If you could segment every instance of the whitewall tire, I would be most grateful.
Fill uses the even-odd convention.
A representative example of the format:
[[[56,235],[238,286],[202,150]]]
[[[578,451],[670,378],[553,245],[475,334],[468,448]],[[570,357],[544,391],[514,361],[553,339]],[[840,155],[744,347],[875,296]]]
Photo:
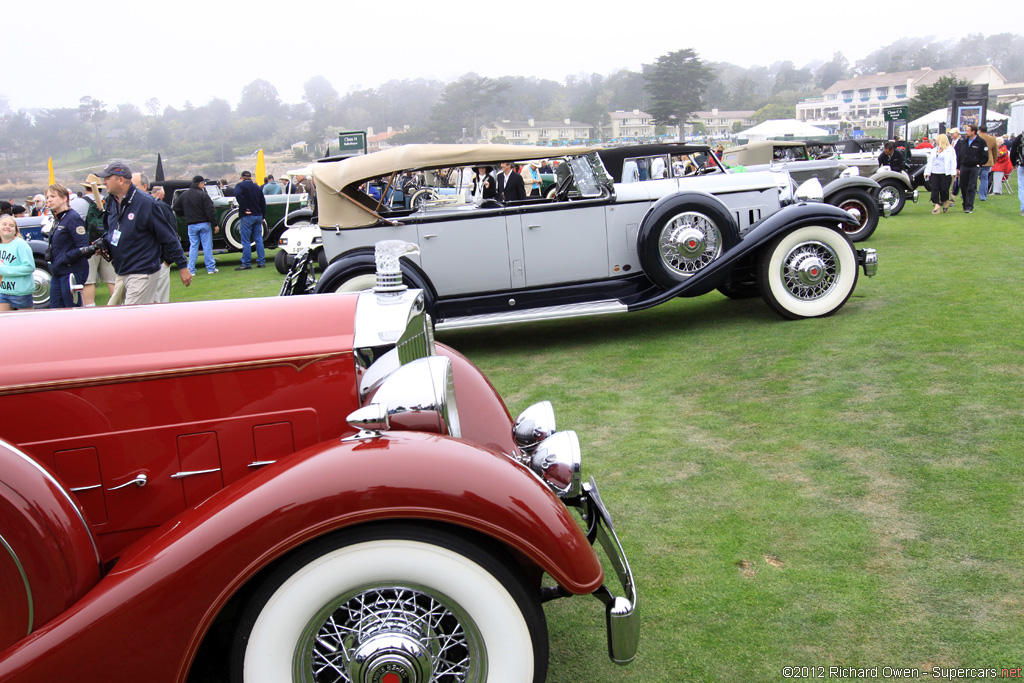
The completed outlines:
[[[762,251],[758,266],[758,285],[762,296],[770,307],[784,317],[793,319],[829,316],[843,306],[854,290],[858,277],[858,269],[855,250],[848,237],[835,230],[819,226],[799,228],[776,239]]]
[[[434,529],[386,525],[321,539],[288,560],[267,579],[243,615],[232,656],[232,679],[246,683],[337,681],[462,681],[482,683],[536,683],[545,679],[547,664],[547,630],[537,594],[527,586],[521,574],[479,547],[458,536]]]

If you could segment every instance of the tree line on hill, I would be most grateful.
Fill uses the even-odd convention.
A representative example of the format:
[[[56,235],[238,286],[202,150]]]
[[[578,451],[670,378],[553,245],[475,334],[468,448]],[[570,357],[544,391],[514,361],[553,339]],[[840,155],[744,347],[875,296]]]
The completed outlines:
[[[78,107],[12,111],[0,96],[0,150],[8,173],[52,156],[58,164],[160,152],[182,164],[224,163],[255,149],[281,150],[302,139],[320,152],[337,139],[338,130],[401,130],[391,143],[476,141],[481,126],[498,120],[581,121],[600,129],[612,111],[640,109],[649,112],[658,124],[669,126],[688,120],[695,110],[755,110],[755,120],[793,117],[798,100],[816,96],[838,80],[857,75],[931,68],[937,69],[992,64],[1011,82],[1024,81],[1024,36],[1004,33],[987,37],[976,33],[954,41],[938,42],[929,38],[905,38],[879,49],[852,65],[840,52],[798,68],[791,60],[747,68],[728,63],[703,61],[694,50],[683,49],[663,55],[636,71],[568,75],[563,81],[512,76],[487,78],[471,72],[450,83],[426,79],[391,80],[377,87],[340,94],[325,77],[317,75],[306,81],[301,103],[283,103],[274,84],[259,79],[245,86],[235,107],[220,97],[200,106],[187,101],[180,109],[151,98],[141,108],[131,103],[111,105],[83,95]],[[912,105],[915,111],[930,111],[943,105],[949,81],[925,90]]]

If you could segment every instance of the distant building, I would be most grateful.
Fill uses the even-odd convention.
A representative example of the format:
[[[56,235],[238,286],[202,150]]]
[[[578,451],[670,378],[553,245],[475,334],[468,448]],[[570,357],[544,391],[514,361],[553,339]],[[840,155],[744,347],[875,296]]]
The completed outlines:
[[[753,118],[755,111],[749,110],[726,111],[714,108],[709,111],[694,112],[687,127],[691,128],[692,124],[699,123],[703,124],[706,135],[715,137],[732,135],[734,124],[739,123],[743,129],[751,127],[756,124]]]
[[[610,124],[604,129],[604,139],[612,141],[625,141],[654,139],[656,127],[651,115],[638,109],[634,109],[630,112],[620,110],[609,113]]]
[[[796,119],[817,125],[834,124],[842,120],[868,127],[881,127],[885,126],[883,108],[905,103],[914,98],[921,87],[932,85],[943,77],[954,77],[973,85],[988,84],[991,90],[1002,87],[1006,80],[994,66],[986,65],[952,69],[934,70],[929,68],[893,73],[881,73],[838,81],[823,92],[822,96],[803,100],[796,105]]]
[[[532,118],[525,121],[513,121],[505,120],[482,126],[480,130],[481,141],[490,142],[497,137],[502,137],[512,144],[584,143],[593,139],[593,125],[565,118],[561,121],[538,121]]]

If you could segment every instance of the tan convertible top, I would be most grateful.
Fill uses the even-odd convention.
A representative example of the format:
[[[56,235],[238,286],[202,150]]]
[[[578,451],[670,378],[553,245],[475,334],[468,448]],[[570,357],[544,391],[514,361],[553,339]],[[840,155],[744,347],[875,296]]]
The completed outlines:
[[[495,165],[503,161],[519,161],[585,154],[595,150],[589,147],[554,147],[507,145],[466,145],[450,144],[440,145],[419,144],[407,145],[333,162],[318,163],[313,166],[313,176],[316,182],[320,226],[363,227],[375,224],[379,218],[374,212],[355,199],[356,186],[364,181],[408,170],[472,166],[476,164]]]

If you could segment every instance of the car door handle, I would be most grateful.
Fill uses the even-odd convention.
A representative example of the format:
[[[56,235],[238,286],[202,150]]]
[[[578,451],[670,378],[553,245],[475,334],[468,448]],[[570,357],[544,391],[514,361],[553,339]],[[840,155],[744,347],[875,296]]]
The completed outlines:
[[[147,475],[143,473],[139,475],[134,479],[118,486],[106,490],[115,491],[129,486],[144,487],[148,481]]]
[[[540,224],[529,224],[528,227],[530,230],[542,227]]]
[[[170,476],[173,479],[182,479],[188,477],[199,475],[212,473],[219,472],[221,468],[210,469],[197,471],[188,471],[178,472]]]
[[[94,485],[81,487],[70,488],[69,491],[74,493],[102,488],[101,484]]]
[[[425,239],[431,239],[436,237],[438,235],[434,234],[424,234],[423,237]]]

